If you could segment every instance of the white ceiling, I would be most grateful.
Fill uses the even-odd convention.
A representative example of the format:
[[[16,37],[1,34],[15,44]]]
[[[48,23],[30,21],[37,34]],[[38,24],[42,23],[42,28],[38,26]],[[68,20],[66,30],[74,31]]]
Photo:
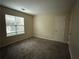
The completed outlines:
[[[1,4],[7,7],[17,10],[27,13],[31,14],[35,14],[38,15],[36,14],[47,13],[60,12],[68,12],[70,9],[74,1],[75,0],[0,0],[0,4]],[[23,11],[22,8],[26,10]]]

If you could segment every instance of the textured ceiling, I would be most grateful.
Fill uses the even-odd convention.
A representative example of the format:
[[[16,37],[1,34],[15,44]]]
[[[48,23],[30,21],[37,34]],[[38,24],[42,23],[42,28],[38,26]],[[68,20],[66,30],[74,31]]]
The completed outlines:
[[[0,0],[0,4],[13,9],[21,11],[27,13],[31,14],[35,14],[38,15],[36,14],[47,13],[60,12],[68,12],[70,9],[74,1],[75,0]],[[22,10],[22,8],[24,9],[26,10]]]

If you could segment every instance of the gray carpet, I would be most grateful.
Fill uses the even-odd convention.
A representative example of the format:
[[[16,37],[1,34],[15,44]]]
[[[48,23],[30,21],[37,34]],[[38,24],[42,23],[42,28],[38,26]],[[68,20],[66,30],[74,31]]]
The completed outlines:
[[[0,49],[0,56],[1,58],[0,59],[71,59],[70,56],[68,48],[68,45],[66,44],[53,41],[49,40],[42,39],[36,38],[29,38],[31,39],[27,39],[22,41],[8,46]]]

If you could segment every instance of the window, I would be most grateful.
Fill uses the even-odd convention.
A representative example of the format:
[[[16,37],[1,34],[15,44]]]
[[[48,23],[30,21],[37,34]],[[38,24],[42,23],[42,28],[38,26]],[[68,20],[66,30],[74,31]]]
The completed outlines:
[[[5,17],[6,23],[6,35],[8,36],[12,36],[22,34],[24,34],[24,18],[22,17],[15,16],[11,15],[7,15],[6,13]]]

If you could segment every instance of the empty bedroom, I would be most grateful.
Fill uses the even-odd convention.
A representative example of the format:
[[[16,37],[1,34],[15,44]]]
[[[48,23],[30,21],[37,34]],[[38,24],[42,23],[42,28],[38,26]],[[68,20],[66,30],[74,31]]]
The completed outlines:
[[[0,59],[79,59],[79,0],[0,0]]]

